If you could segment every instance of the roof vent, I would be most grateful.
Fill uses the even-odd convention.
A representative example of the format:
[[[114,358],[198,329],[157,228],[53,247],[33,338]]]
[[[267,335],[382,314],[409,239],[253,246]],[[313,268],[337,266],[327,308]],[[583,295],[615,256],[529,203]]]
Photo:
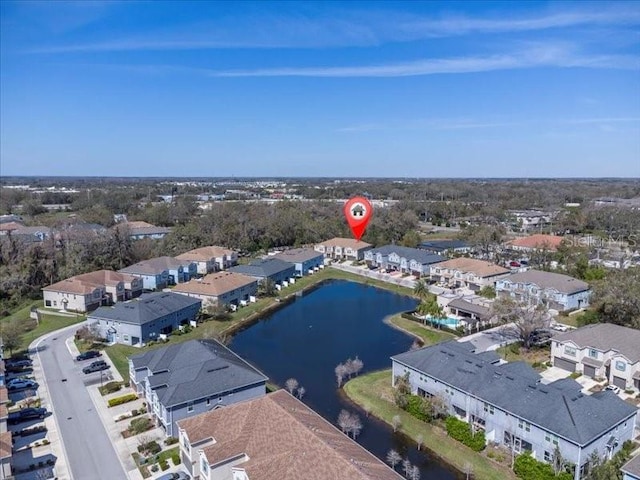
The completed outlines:
[[[208,373],[219,371],[230,367],[227,365],[223,365],[225,366],[215,367],[217,368],[208,369],[207,372]]]

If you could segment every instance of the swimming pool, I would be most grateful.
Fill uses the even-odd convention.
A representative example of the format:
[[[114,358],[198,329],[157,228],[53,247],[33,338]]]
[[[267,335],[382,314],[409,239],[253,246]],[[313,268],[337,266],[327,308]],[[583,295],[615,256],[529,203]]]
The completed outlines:
[[[456,318],[452,317],[440,318],[435,318],[429,317],[429,322],[432,322],[437,324],[446,326],[450,328],[454,329],[458,327],[460,323],[460,320]]]

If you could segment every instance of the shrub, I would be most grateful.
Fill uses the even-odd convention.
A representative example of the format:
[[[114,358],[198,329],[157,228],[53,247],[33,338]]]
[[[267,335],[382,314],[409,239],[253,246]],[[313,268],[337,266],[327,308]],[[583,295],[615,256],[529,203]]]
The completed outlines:
[[[582,374],[579,372],[572,372],[569,377],[573,379],[575,379],[579,378]]]
[[[169,464],[168,464],[167,460],[163,460],[158,464],[160,465],[160,469],[163,471],[167,470],[169,468]]]
[[[139,418],[132,420],[129,426],[129,430],[132,434],[136,435],[152,428],[152,423],[150,419],[146,417],[142,418]]]
[[[172,437],[168,437],[164,442],[166,446],[172,445],[176,443],[178,443],[179,439],[175,437],[171,436]]]
[[[129,394],[118,397],[113,398],[108,401],[108,406],[111,407],[119,405],[133,401],[137,399],[138,398],[136,394],[132,393],[130,394]]]
[[[428,402],[423,398],[417,395],[408,395],[405,410],[410,414],[421,421],[428,422],[431,420],[430,406]]]
[[[480,431],[473,434],[471,430],[471,425],[452,416],[449,416],[445,422],[446,428],[448,435],[462,443],[477,452],[481,451],[485,448],[486,444],[484,433]]]
[[[100,393],[103,395],[114,393],[118,391],[123,387],[123,383],[121,382],[116,381],[112,381],[99,388]]]
[[[154,465],[150,467],[151,472],[156,473],[159,469],[158,465]]]
[[[514,471],[518,477],[524,480],[572,480],[573,476],[565,471],[556,476],[551,465],[546,463],[540,462],[531,457],[530,452],[526,452],[516,457],[514,464]]]

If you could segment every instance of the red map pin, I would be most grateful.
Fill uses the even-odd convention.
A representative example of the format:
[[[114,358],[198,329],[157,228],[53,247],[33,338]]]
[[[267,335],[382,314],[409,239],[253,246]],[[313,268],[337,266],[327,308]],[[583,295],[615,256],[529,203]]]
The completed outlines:
[[[363,197],[354,197],[346,203],[343,210],[348,223],[354,236],[357,240],[361,239],[370,220],[373,212],[373,209],[369,201]]]

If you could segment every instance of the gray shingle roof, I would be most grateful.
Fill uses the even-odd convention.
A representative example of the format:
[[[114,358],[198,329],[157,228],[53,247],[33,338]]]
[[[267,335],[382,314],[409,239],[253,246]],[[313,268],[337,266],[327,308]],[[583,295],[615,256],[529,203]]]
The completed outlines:
[[[371,253],[375,254],[379,253],[385,256],[395,253],[402,257],[406,258],[409,261],[414,260],[423,265],[429,265],[435,263],[441,262],[446,260],[446,258],[439,255],[430,253],[424,250],[396,245],[387,245],[371,250]]]
[[[503,280],[515,283],[534,284],[543,289],[552,288],[557,290],[562,293],[571,294],[587,290],[591,287],[585,282],[567,275],[551,272],[535,270],[529,270],[527,271],[513,274]]]
[[[420,248],[428,250],[438,251],[442,252],[450,249],[469,248],[468,244],[462,241],[458,240],[434,240],[432,241],[427,241],[423,242],[419,245],[419,249]]]
[[[628,462],[621,468],[621,471],[630,475],[634,475],[640,479],[640,454],[638,454]]]
[[[130,357],[135,369],[147,368],[155,374],[149,378],[150,385],[156,391],[159,400],[166,408],[208,397],[214,397],[236,389],[266,382],[267,377],[223,345],[214,340],[193,340],[152,350],[148,352]]]
[[[232,267],[227,270],[255,277],[265,278],[290,270],[292,275],[294,273],[295,267],[292,263],[281,260],[277,258],[268,258],[266,259],[258,259],[253,261],[247,265],[240,265]]]
[[[145,260],[119,270],[122,273],[138,274],[151,275],[160,274],[166,270],[179,268],[181,266],[187,266],[192,262],[179,260],[172,257],[165,256],[163,257],[158,257],[147,260]]]
[[[167,292],[157,292],[141,295],[138,299],[127,302],[120,302],[111,307],[100,307],[89,315],[90,320],[99,318],[118,321],[130,324],[141,325],[192,306],[196,304],[201,304],[201,300],[178,294]]]
[[[391,359],[413,368],[521,418],[546,430],[581,445],[587,444],[604,433],[617,423],[635,414],[637,409],[618,398],[613,392],[605,391],[587,395],[581,394],[576,382],[563,380],[546,385],[539,383],[540,375],[523,361],[498,365],[473,353],[473,346],[467,342],[450,341],[398,355]]]
[[[584,326],[578,329],[555,335],[554,340],[560,342],[570,341],[582,348],[591,347],[604,352],[611,350],[616,350],[634,363],[640,361],[640,330],[630,328],[608,323],[602,323]]]
[[[480,305],[469,302],[461,298],[456,298],[449,303],[447,307],[452,307],[461,310],[478,315],[482,319],[488,318],[490,315],[490,308]]]

